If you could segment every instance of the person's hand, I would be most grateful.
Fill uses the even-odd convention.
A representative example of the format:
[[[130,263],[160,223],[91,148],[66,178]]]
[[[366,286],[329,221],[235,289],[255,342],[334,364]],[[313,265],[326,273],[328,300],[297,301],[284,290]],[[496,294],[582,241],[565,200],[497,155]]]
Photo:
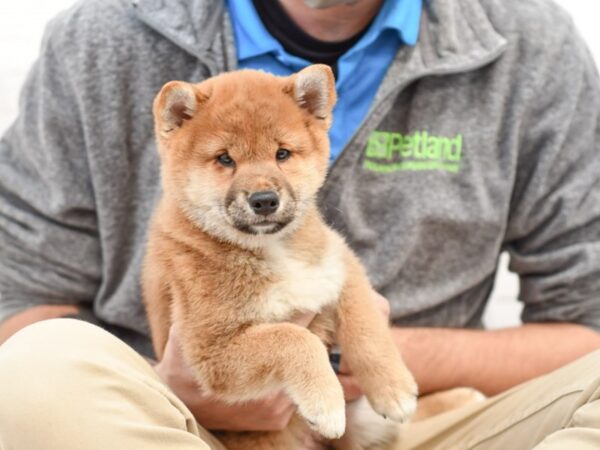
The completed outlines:
[[[363,395],[357,380],[351,373],[348,367],[344,362],[343,355],[341,355],[340,365],[338,377],[344,391],[344,394],[346,401],[352,401],[357,399]],[[387,321],[389,320],[390,312],[390,306],[388,300],[377,292],[373,290],[373,300],[375,304],[375,308],[380,311]]]
[[[175,327],[171,327],[168,340],[162,360],[154,366],[155,370],[162,379],[186,405],[204,428],[215,430],[246,431],[275,431],[284,429],[296,411],[296,407],[285,393],[279,392],[260,400],[231,405],[202,392],[194,378],[192,371],[184,359],[180,349],[179,335]],[[314,317],[313,313],[300,315],[293,320],[297,325],[307,327]]]

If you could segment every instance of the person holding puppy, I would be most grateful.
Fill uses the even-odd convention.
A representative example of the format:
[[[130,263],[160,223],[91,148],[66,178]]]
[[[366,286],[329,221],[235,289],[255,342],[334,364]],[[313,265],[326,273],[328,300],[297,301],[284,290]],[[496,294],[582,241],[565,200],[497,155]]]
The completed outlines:
[[[600,84],[594,64],[568,18],[549,1],[439,0],[278,1],[133,2],[86,0],[67,11],[49,25],[39,59],[24,88],[19,117],[0,142],[0,335],[2,340],[33,323],[0,346],[0,444],[9,448],[219,448],[208,430],[269,430],[284,427],[296,409],[283,392],[250,404],[225,405],[198,391],[178,350],[178,331],[172,329],[164,356],[154,369],[133,351],[152,357],[139,290],[139,274],[149,216],[158,194],[158,162],[151,125],[150,101],[167,80],[199,81],[235,68],[256,68],[287,76],[316,61],[334,67],[339,98],[330,135],[332,160],[320,204],[327,221],[342,233],[361,259],[376,290],[372,298],[392,320],[395,340],[423,393],[469,385],[492,397],[486,402],[406,426],[401,448],[595,448],[600,441],[597,418],[600,381],[600,348],[598,296],[600,289],[600,193],[597,173],[600,166]],[[509,251],[512,269],[520,275],[524,325],[494,332],[481,329],[481,315],[491,289],[499,252]],[[340,378],[349,401],[362,395],[352,376],[342,368]],[[41,320],[75,315],[103,326],[110,334],[81,321]],[[297,324],[307,325],[313,317],[298,317]]]

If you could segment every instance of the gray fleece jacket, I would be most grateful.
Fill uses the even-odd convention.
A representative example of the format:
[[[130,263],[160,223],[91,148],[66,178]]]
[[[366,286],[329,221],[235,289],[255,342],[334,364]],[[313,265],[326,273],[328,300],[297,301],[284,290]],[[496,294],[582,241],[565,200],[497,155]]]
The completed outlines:
[[[499,254],[504,249],[511,253],[511,269],[520,275],[524,322],[567,321],[600,328],[600,85],[592,59],[570,21],[558,7],[546,0],[435,0],[425,6],[418,45],[401,48],[381,85],[368,115],[330,171],[320,202],[327,221],[344,235],[365,264],[374,286],[391,301],[394,323],[419,326],[480,327],[482,313],[492,287]],[[83,0],[49,24],[40,55],[23,89],[19,117],[0,142],[0,320],[35,305],[74,303],[93,310],[97,318],[143,353],[147,351],[148,328],[140,298],[139,275],[149,217],[159,194],[159,164],[153,136],[151,102],[162,84],[172,79],[198,81],[236,67],[234,38],[224,2],[213,0]]]

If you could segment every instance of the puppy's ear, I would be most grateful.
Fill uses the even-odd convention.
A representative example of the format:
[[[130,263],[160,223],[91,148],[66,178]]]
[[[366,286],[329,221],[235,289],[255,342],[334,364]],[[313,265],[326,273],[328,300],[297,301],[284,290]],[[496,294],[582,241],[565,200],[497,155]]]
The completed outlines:
[[[200,92],[196,86],[185,82],[177,81],[172,81],[164,85],[154,101],[153,110],[157,133],[166,139],[173,132],[182,127],[185,122],[193,118],[197,111],[198,106],[203,102],[207,100],[208,96]]]
[[[332,70],[329,66],[321,64],[316,64],[303,69],[292,77],[293,81],[293,94],[294,98],[300,107],[305,109],[317,118],[331,121],[331,114],[336,101],[335,81]]]

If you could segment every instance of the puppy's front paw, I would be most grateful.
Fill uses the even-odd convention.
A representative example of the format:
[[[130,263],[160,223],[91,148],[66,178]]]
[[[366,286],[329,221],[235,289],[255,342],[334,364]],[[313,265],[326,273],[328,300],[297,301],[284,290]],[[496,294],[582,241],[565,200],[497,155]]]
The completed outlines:
[[[402,376],[394,376],[386,377],[388,380],[382,380],[366,392],[367,397],[371,405],[375,411],[384,417],[400,422],[405,422],[415,413],[417,405],[418,388],[411,374],[407,371],[402,370]]]
[[[386,394],[374,396],[372,395],[368,397],[370,403],[374,410],[385,418],[388,418],[398,422],[404,423],[413,415],[416,410],[417,404],[417,397],[416,392],[402,392],[400,395]]]
[[[312,429],[324,437],[330,439],[338,439],[344,434],[345,430],[346,417],[345,410],[345,402],[342,389],[338,385],[337,389],[330,389],[329,395],[317,395],[310,399],[306,399],[298,404],[298,412],[305,418]]]
[[[339,439],[345,433],[345,423],[346,421],[345,408],[341,408],[334,411],[317,413],[316,415],[309,416],[301,413],[306,419],[310,427],[319,434],[328,439]]]

